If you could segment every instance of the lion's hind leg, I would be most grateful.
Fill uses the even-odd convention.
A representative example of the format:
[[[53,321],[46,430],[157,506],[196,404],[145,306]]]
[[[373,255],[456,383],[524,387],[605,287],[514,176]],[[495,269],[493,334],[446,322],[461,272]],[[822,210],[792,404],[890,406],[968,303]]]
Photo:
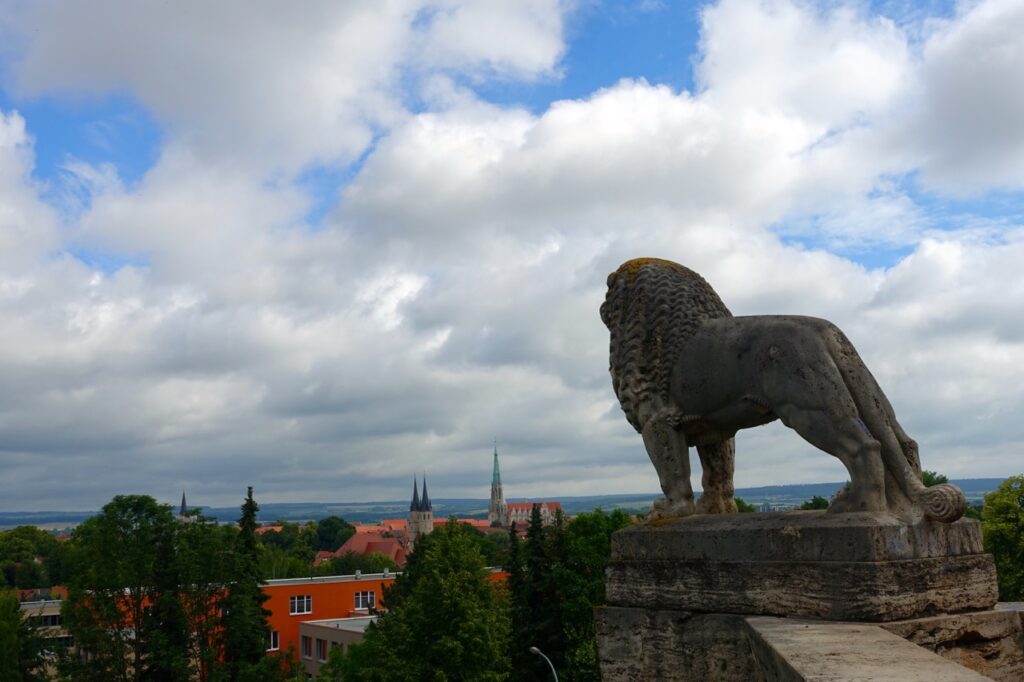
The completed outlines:
[[[885,493],[885,470],[881,455],[881,446],[856,415],[822,409],[803,409],[788,404],[774,409],[784,424],[795,430],[808,442],[822,450],[837,457],[843,463],[850,475],[851,484],[847,493],[830,506],[830,512],[883,511],[887,508]]]
[[[702,497],[697,501],[696,508],[698,513],[734,513],[738,511],[734,497],[735,442],[733,437],[717,443],[697,446],[697,451],[702,465]]]

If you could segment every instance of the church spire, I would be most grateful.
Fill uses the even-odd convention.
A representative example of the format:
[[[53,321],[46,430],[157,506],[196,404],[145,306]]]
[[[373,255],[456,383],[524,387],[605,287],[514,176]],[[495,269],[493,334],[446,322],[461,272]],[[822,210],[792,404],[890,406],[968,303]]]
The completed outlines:
[[[187,510],[185,490],[183,489],[181,501],[180,508],[179,516],[184,517],[186,516]]]
[[[495,439],[493,459],[493,463],[492,486],[500,486],[501,483],[498,458],[498,454],[496,446],[496,439]]]
[[[420,499],[418,489],[418,483],[414,474],[414,480],[413,495],[412,500],[410,506],[410,511],[420,511],[421,507]]]
[[[423,488],[421,504],[421,511],[432,511],[432,506],[428,494],[427,489],[426,474],[424,474]]]
[[[507,522],[507,506],[504,497],[499,468],[497,448],[495,439],[493,458],[493,469],[489,509],[488,510],[488,520],[492,526],[504,526]]]

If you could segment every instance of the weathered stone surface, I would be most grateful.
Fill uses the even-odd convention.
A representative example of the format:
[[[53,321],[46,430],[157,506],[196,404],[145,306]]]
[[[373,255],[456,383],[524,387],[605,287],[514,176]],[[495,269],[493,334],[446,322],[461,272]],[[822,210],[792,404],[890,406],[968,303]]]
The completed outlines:
[[[782,682],[868,681],[931,682],[984,682],[986,678],[973,671],[946,660],[877,626],[851,623],[834,623],[762,617],[750,617],[745,620],[750,628],[752,652],[765,679]]]
[[[822,618],[832,620],[885,621],[992,608],[998,594],[992,557],[982,554],[978,523],[967,518],[950,525],[930,522],[908,524],[885,513],[830,514],[823,512],[788,512],[775,514],[699,515],[657,525],[635,526],[614,534],[606,584],[607,603],[618,606],[639,606],[714,613],[739,613]]]
[[[680,681],[763,682],[766,678],[760,671],[753,656],[749,633],[742,616],[723,614],[698,614],[679,611],[613,607],[598,607],[595,611],[602,679],[606,682],[634,682],[640,680]]]
[[[1024,679],[1024,631],[1017,611],[997,610],[947,615],[884,623],[881,627],[941,656],[993,679],[1005,682],[1019,682]]]
[[[766,561],[869,562],[966,555],[983,553],[980,524],[972,519],[962,519],[952,524],[924,521],[912,524],[885,512],[867,512],[835,514],[820,510],[769,513],[705,515],[689,516],[658,524],[633,526],[616,533],[612,542],[612,558],[634,561],[665,560]]]
[[[606,587],[607,603],[694,611],[810,617],[834,620],[877,621],[899,620],[933,614],[985,609],[995,602],[996,592],[988,586],[995,576],[992,559],[984,555],[887,562],[716,562],[710,561],[614,563],[609,566]]]

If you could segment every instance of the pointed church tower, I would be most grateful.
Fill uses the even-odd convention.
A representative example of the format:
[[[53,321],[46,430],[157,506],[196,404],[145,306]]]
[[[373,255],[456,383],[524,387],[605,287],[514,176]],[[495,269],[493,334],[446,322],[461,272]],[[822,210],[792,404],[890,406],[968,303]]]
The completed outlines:
[[[505,526],[507,522],[507,506],[503,494],[503,490],[501,482],[498,459],[498,455],[495,442],[493,458],[493,470],[491,488],[490,502],[488,514],[488,520],[491,526]]]
[[[411,552],[419,538],[430,533],[433,529],[432,505],[428,495],[426,483],[426,475],[424,479],[421,497],[414,476],[414,490],[407,524],[408,550]]]
[[[198,516],[188,516],[188,509],[186,501],[186,496],[183,488],[179,511],[176,517],[177,520],[181,522],[192,522],[198,520]]]

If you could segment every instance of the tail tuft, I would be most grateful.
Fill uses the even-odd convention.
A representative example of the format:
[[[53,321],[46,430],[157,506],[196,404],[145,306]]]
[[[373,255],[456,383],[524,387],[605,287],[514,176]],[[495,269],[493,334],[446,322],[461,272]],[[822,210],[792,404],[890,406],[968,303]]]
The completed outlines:
[[[951,484],[945,483],[927,488],[918,495],[918,502],[922,507],[926,518],[946,523],[952,523],[964,515],[966,508],[966,500],[962,491]]]

